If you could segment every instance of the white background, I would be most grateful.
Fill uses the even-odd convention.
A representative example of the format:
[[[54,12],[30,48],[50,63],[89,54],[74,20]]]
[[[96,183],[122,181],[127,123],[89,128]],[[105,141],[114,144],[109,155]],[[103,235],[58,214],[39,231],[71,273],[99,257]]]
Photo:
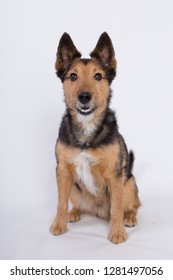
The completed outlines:
[[[107,0],[89,0],[85,1],[77,0],[60,1],[56,0],[0,0],[0,7],[0,259],[173,259],[173,190],[172,162],[173,158],[173,131],[172,127],[173,83],[173,2],[168,0]],[[134,172],[140,192],[140,196],[143,204],[139,212],[139,225],[132,229],[127,229],[129,236],[128,241],[117,246],[107,240],[109,226],[107,222],[84,214],[80,222],[69,225],[69,232],[59,237],[52,236],[49,232],[49,228],[55,215],[57,198],[55,175],[55,163],[54,149],[60,122],[65,109],[62,87],[61,82],[56,78],[54,66],[57,46],[61,36],[64,31],[69,33],[77,47],[85,57],[93,50],[101,33],[107,31],[112,39],[115,49],[118,66],[117,76],[111,87],[114,91],[111,107],[116,110],[120,131],[124,137],[129,148],[135,151],[136,158]]]

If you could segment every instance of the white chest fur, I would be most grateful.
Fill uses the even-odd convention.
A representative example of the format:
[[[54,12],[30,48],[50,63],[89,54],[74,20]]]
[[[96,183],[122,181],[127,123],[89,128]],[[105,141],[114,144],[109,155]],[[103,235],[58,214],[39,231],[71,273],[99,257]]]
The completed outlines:
[[[93,114],[87,115],[89,116],[84,116],[80,114],[77,115],[78,120],[82,125],[84,129],[84,132],[83,132],[85,136],[89,136],[95,131],[96,127],[96,124],[91,120],[94,118]]]
[[[94,177],[91,172],[91,165],[95,163],[95,159],[89,155],[88,156],[87,152],[83,151],[74,158],[74,162],[76,169],[76,174],[78,178],[85,186],[89,192],[96,196],[97,195],[95,183]]]

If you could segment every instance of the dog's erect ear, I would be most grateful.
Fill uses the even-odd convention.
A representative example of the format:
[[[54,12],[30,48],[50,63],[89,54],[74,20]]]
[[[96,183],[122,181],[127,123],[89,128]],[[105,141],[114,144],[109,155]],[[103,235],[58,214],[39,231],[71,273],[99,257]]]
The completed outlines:
[[[80,58],[81,56],[80,52],[77,50],[70,36],[66,33],[64,33],[61,38],[59,44],[57,51],[57,56],[55,66],[57,75],[63,82],[66,73],[73,62],[75,58]]]
[[[94,50],[90,53],[91,58],[95,58],[99,60],[104,68],[105,67],[106,71],[107,69],[108,79],[110,83],[114,78],[116,74],[116,65],[115,54],[112,42],[109,36],[105,31],[104,33],[102,33],[100,37]]]

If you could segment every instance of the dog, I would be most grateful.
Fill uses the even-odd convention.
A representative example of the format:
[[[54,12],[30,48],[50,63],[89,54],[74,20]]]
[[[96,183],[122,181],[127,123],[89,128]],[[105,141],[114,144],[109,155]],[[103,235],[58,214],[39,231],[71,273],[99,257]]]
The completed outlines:
[[[138,195],[138,191],[134,177],[132,173],[134,155],[132,151],[128,152],[124,139],[119,132],[115,114],[109,107],[112,92],[110,88],[111,83],[116,75],[116,62],[114,50],[112,42],[108,34],[104,31],[101,35],[94,49],[91,53],[89,59],[81,58],[81,54],[75,46],[70,36],[66,32],[62,36],[58,46],[55,66],[57,75],[62,81],[67,109],[60,125],[59,136],[56,145],[56,155],[57,163],[56,174],[58,189],[58,204],[56,216],[50,230],[53,235],[58,235],[67,232],[67,222],[74,222],[79,221],[82,213],[88,213],[110,221],[110,232],[108,238],[111,242],[116,243],[124,242],[128,236],[124,226],[131,227],[137,225],[137,212],[141,203]],[[68,205],[69,199],[73,206],[72,210],[68,211]]]

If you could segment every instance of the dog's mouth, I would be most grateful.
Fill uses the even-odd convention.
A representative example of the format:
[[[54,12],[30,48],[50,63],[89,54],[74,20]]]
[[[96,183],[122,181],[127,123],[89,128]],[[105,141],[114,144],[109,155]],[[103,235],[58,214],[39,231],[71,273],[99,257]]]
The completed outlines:
[[[77,110],[80,114],[84,115],[88,115],[94,112],[95,110],[95,108],[92,108],[88,106],[82,106],[84,107],[77,108]]]

